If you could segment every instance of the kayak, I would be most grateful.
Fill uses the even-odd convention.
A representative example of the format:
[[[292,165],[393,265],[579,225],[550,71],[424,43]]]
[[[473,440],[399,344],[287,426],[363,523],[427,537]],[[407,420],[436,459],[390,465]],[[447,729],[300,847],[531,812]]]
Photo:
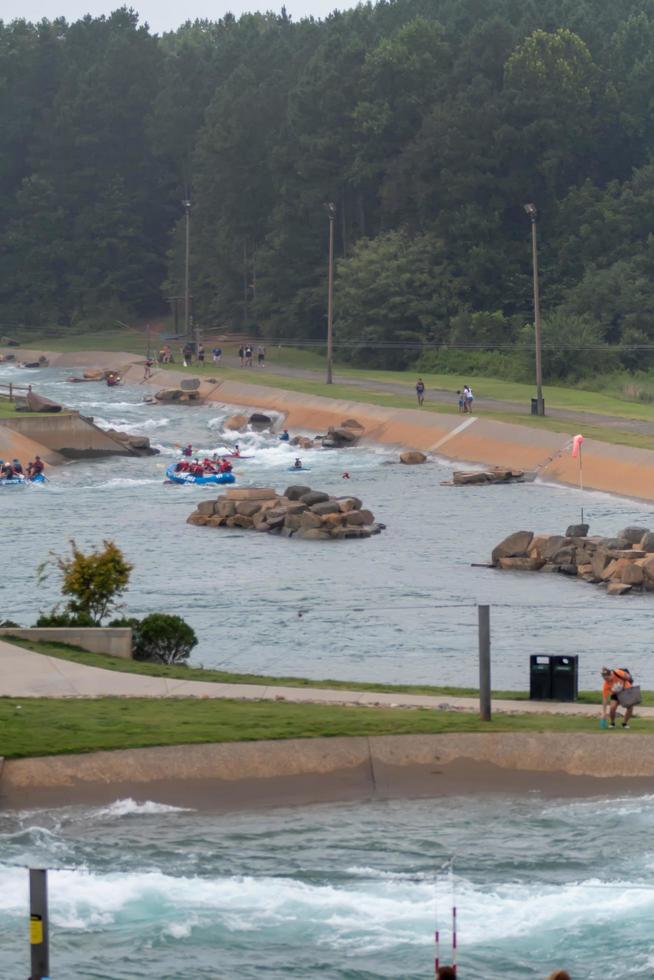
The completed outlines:
[[[171,464],[166,470],[166,476],[169,481],[178,484],[190,484],[205,485],[230,484],[235,482],[235,477],[233,473],[211,474],[207,474],[204,476],[197,476],[187,472],[177,472],[175,469],[175,464]]]
[[[253,455],[243,455],[232,453],[223,453],[225,454],[220,454],[220,458],[238,459],[242,460],[255,458]]]
[[[311,468],[303,466],[302,467],[298,467],[292,466],[293,467],[288,467],[288,471],[291,472],[308,472],[312,469]]]

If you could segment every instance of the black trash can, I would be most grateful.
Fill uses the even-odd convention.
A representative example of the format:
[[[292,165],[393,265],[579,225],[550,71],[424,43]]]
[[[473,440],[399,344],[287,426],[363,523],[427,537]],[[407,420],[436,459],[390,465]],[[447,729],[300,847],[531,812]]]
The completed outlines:
[[[530,700],[552,700],[552,680],[551,657],[542,655],[530,655]]]
[[[571,656],[552,656],[552,698],[557,701],[568,702],[576,701],[578,694],[578,655]]]

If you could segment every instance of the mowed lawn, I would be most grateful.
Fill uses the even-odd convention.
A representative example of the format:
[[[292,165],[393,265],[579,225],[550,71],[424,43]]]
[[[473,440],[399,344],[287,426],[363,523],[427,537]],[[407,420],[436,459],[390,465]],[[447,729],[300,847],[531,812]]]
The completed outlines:
[[[267,702],[189,699],[26,699],[4,698],[0,700],[0,754],[6,759],[169,745],[324,737],[479,732],[599,732],[597,718],[571,717],[552,715],[497,715],[491,723],[482,723],[475,713],[313,705]],[[628,732],[607,732],[606,737],[629,738],[632,731],[654,735],[654,721],[640,721]]]

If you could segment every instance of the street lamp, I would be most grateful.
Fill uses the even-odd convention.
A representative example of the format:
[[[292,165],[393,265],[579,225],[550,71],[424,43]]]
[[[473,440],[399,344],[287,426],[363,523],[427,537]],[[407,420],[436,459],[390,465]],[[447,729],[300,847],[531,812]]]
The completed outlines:
[[[327,321],[327,351],[326,384],[332,384],[333,378],[333,275],[334,253],[334,224],[336,209],[334,202],[326,205],[329,221],[329,255],[328,278],[328,298]]]
[[[185,269],[184,292],[184,317],[186,342],[188,343],[190,339],[190,307],[189,284],[190,239],[190,221],[191,203],[190,199],[186,199],[181,202],[185,210]]]
[[[545,416],[545,410],[542,389],[541,327],[540,314],[539,283],[537,244],[537,227],[538,211],[534,203],[526,203],[523,207],[531,222],[534,308],[535,345],[536,391],[536,410],[534,414],[541,416]]]

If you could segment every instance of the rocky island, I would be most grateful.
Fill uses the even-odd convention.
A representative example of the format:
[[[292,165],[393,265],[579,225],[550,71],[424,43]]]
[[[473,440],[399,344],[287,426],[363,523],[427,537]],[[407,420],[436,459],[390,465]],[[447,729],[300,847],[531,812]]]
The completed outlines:
[[[621,595],[634,591],[654,591],[654,533],[647,527],[633,526],[621,530],[616,537],[588,536],[589,527],[586,523],[568,527],[564,535],[548,534],[536,534],[531,531],[514,532],[497,545],[492,552],[491,566],[506,570],[556,572],[579,578],[586,582],[606,587],[609,595]]]
[[[289,537],[312,540],[330,540],[350,538],[366,538],[383,530],[385,525],[376,522],[372,512],[363,508],[362,501],[353,496],[337,497],[300,485],[288,486],[283,495],[270,488],[230,488],[213,500],[202,501],[187,519],[187,523],[200,526],[249,529]]]

